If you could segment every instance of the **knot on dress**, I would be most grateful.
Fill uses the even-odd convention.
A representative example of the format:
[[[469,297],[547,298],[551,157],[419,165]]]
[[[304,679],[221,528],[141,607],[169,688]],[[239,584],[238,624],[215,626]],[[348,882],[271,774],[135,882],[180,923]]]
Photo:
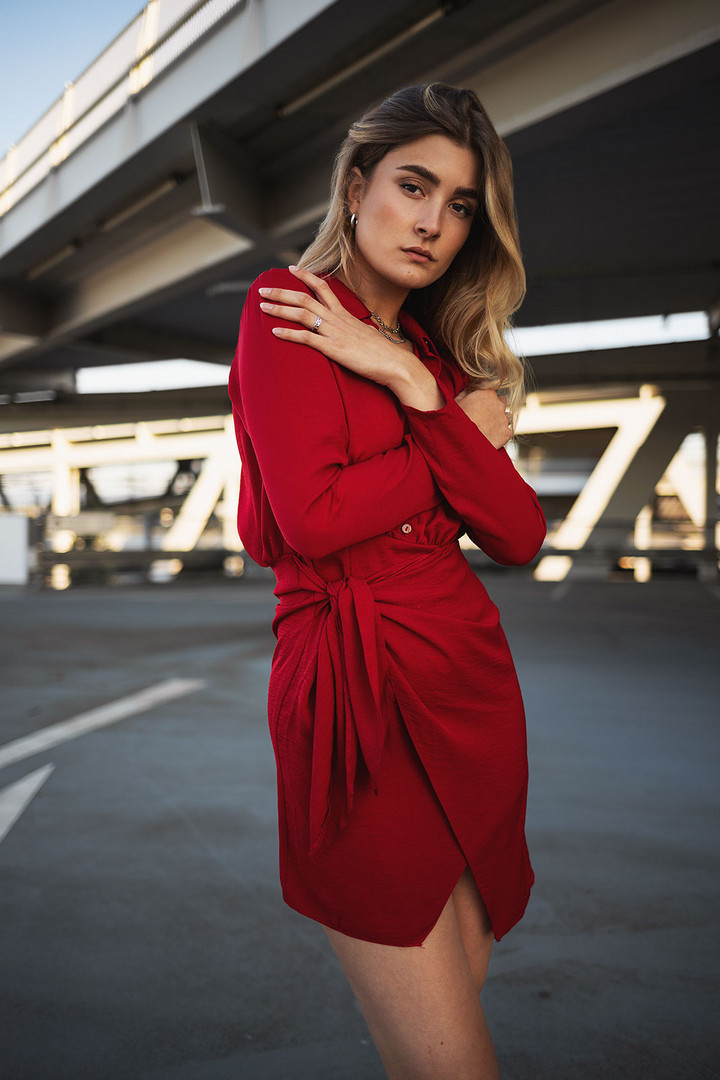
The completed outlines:
[[[295,558],[301,577],[317,595],[317,600],[330,606],[320,634],[315,688],[312,771],[310,801],[310,856],[314,855],[345,826],[353,806],[355,786],[360,758],[364,763],[372,782],[376,781],[387,725],[382,708],[386,670],[384,647],[372,590],[366,579],[352,576],[331,580],[324,579],[310,566]]]

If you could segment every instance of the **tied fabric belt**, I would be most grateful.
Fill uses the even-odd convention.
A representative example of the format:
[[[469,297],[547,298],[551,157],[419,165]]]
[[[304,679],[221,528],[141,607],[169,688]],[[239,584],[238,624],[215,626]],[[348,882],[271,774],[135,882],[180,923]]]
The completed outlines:
[[[312,767],[309,805],[310,857],[316,856],[346,825],[353,806],[357,774],[361,759],[375,786],[387,729],[383,703],[387,679],[387,655],[378,606],[382,605],[384,586],[393,583],[387,592],[395,607],[407,588],[408,601],[412,603],[412,580],[417,572],[427,582],[428,564],[455,553],[468,568],[456,542],[426,549],[409,561],[364,578],[352,576],[327,581],[296,554],[282,558],[272,566],[278,580],[279,607],[275,625],[287,614],[311,607],[319,618],[316,654],[305,669],[304,692],[296,704],[301,709],[309,699],[312,716]]]

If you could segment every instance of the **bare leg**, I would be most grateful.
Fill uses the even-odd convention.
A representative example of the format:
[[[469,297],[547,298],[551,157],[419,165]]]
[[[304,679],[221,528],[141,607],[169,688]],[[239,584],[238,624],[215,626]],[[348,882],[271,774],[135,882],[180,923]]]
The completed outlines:
[[[494,940],[490,920],[485,906],[470,869],[466,868],[452,895],[462,939],[478,993],[482,990],[487,972]]]
[[[464,875],[423,946],[404,948],[364,942],[325,928],[360,1005],[390,1080],[499,1080],[498,1064],[478,995],[476,980],[485,975],[490,949],[488,935],[481,930],[487,918],[472,881]],[[472,963],[466,951],[463,930],[472,953]]]

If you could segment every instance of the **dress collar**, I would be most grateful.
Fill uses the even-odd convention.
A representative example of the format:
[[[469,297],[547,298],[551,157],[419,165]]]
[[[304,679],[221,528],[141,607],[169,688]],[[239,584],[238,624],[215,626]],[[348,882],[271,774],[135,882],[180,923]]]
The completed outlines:
[[[346,285],[335,275],[329,275],[325,280],[347,311],[354,316],[362,320],[371,317],[369,310],[360,298]]]
[[[412,316],[402,310],[399,313],[399,321],[404,333],[413,343],[421,359],[426,359],[433,363],[440,364],[440,359],[434,344],[426,333]],[[360,298],[346,285],[334,275],[330,275],[325,279],[335,295],[349,312],[356,317],[364,321],[368,321],[372,319],[370,311]]]

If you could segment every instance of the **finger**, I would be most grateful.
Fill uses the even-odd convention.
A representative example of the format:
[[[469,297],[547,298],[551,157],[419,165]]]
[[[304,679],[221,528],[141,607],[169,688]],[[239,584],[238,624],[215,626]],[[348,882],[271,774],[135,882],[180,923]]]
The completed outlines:
[[[279,303],[290,304],[297,306],[297,307],[318,308],[319,302],[315,297],[305,292],[297,292],[290,290],[275,288],[259,288],[258,292],[264,299]]]
[[[306,345],[317,350],[322,351],[322,347],[325,342],[317,333],[307,330],[282,327],[272,327],[272,333],[280,339]]]
[[[296,276],[305,282],[316,294],[324,305],[331,308],[339,303],[326,280],[303,268],[291,264],[288,269]]]
[[[298,307],[289,307],[274,303],[262,302],[259,306],[265,313],[284,320],[294,322],[298,322],[311,329],[314,329],[318,318],[322,320],[323,316],[310,309]]]

